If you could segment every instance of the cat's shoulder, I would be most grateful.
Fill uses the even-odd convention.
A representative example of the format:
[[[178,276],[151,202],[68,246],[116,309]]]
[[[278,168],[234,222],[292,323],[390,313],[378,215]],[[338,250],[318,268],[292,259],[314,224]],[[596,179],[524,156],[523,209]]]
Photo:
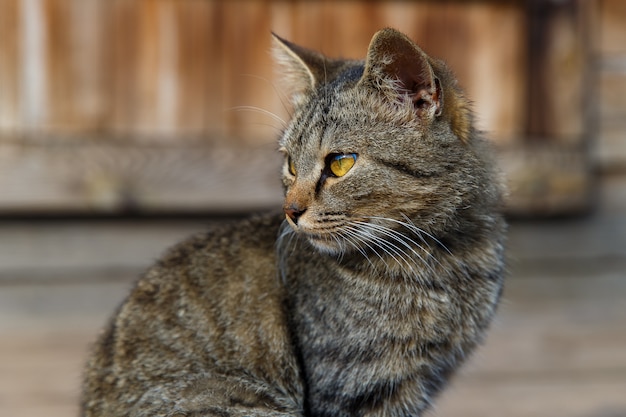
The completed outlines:
[[[274,252],[276,239],[284,216],[276,213],[259,214],[243,219],[227,220],[223,223],[210,227],[205,231],[197,233],[183,240],[166,251],[157,264],[162,267],[179,267],[190,262],[197,262],[202,260],[214,262],[219,259],[228,260],[236,260],[242,256]]]
[[[174,305],[186,292],[190,291],[215,297],[230,291],[235,283],[242,283],[254,275],[257,286],[267,287],[267,291],[274,290],[278,281],[276,277],[275,242],[283,217],[278,215],[270,214],[232,221],[211,228],[207,231],[195,234],[175,245],[168,250],[139,278],[126,302],[127,306],[140,305]]]

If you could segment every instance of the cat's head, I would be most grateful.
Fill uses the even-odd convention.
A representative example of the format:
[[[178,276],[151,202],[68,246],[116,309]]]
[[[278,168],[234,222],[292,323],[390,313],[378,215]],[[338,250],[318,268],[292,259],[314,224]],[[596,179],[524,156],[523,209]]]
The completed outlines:
[[[284,209],[287,220],[295,231],[304,235],[319,249],[333,253],[368,250],[385,240],[389,250],[406,244],[405,238],[419,230],[426,234],[439,234],[454,221],[456,213],[475,203],[481,187],[489,188],[487,170],[477,154],[469,104],[444,64],[429,57],[405,35],[393,29],[384,29],[374,34],[365,61],[337,60],[301,47],[275,36],[275,56],[284,69],[284,80],[290,91],[293,107],[292,117],[280,140],[280,150],[284,153],[283,182],[285,189]]]

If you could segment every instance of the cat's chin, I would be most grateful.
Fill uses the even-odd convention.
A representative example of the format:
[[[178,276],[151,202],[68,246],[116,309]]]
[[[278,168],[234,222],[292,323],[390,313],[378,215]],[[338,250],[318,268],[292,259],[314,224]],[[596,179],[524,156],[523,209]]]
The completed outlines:
[[[318,252],[333,256],[342,254],[345,252],[345,248],[336,241],[330,238],[313,235],[306,236],[308,241]]]

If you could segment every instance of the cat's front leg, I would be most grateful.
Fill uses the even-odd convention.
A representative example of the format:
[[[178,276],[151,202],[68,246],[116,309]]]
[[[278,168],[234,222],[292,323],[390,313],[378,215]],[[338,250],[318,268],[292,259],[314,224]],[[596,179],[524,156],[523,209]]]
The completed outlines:
[[[150,401],[149,397],[157,396],[169,403],[168,409],[164,412],[162,407],[159,413],[147,412],[143,410],[137,415],[144,416],[162,415],[166,417],[243,417],[247,416],[264,417],[303,417],[297,396],[291,395],[277,387],[258,380],[233,376],[215,375],[198,379],[187,384],[185,388],[181,390],[179,385],[173,390],[163,387],[155,388],[152,393],[144,396],[144,400]]]
[[[193,411],[177,410],[172,413],[167,415],[166,417],[301,417],[303,414],[298,414],[284,413],[272,410],[261,408],[241,408],[241,409],[230,407],[223,408],[221,407],[211,407],[201,410]]]

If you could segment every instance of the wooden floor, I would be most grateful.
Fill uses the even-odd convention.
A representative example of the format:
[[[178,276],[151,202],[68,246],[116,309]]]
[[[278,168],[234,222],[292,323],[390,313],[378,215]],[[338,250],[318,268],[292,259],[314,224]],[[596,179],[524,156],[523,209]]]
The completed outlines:
[[[510,273],[503,304],[485,346],[480,349],[440,399],[430,416],[456,417],[626,417],[626,188],[621,181],[609,183],[600,195],[601,202],[597,215],[582,219],[513,222],[510,235]],[[76,416],[81,369],[89,345],[112,310],[124,296],[133,278],[167,246],[194,231],[208,227],[210,220],[93,221],[0,221],[0,416],[23,417],[46,416]]]

